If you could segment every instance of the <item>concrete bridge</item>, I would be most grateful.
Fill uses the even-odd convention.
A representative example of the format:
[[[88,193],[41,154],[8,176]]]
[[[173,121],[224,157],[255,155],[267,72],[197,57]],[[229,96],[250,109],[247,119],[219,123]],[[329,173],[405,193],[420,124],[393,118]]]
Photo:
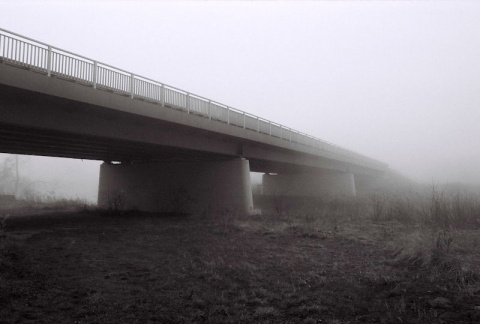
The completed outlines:
[[[100,206],[124,203],[126,208],[136,208],[147,211],[170,211],[177,204],[182,204],[186,211],[229,208],[247,212],[253,208],[250,182],[250,171],[266,173],[263,177],[264,194],[271,195],[319,196],[333,194],[354,195],[387,170],[387,165],[362,155],[257,116],[165,84],[108,65],[5,30],[0,28],[0,152],[97,160],[103,161],[100,172],[98,201]]]

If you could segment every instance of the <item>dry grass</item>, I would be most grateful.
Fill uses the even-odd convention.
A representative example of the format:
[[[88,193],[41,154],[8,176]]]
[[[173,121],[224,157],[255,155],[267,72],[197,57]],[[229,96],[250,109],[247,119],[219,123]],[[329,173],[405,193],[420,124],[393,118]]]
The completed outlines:
[[[477,285],[480,281],[480,196],[473,193],[463,193],[459,192],[447,193],[432,187],[431,192],[417,193],[410,192],[400,195],[375,195],[363,200],[333,198],[329,199],[304,199],[300,201],[286,198],[272,198],[274,207],[261,217],[244,219],[238,222],[239,227],[273,232],[300,231],[303,235],[314,237],[339,236],[381,246],[391,253],[393,261],[408,268],[424,271],[435,277],[447,277],[463,287],[468,292],[468,285]],[[281,201],[286,211],[280,209],[277,201]],[[300,208],[292,208],[288,206],[300,206]],[[264,201],[260,203],[268,204]]]
[[[389,198],[376,196],[372,198],[372,221],[376,223],[391,224],[397,223],[403,225],[392,234],[392,238],[388,243],[388,248],[395,252],[395,259],[411,267],[416,267],[429,270],[433,273],[448,275],[457,282],[463,285],[474,282],[478,282],[479,259],[478,250],[480,243],[480,197],[472,193],[468,194],[457,192],[448,194],[437,190],[433,188],[430,194]]]

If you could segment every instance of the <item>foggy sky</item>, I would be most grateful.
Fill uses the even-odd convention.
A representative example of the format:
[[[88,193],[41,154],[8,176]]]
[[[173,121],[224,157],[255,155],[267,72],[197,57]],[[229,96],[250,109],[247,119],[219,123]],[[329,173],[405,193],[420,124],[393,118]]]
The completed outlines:
[[[480,1],[410,1],[240,2],[68,1],[0,1],[0,27],[212,99],[345,147],[387,163],[392,168],[416,180],[426,182],[480,182]],[[98,181],[98,164],[85,162],[83,167],[97,170],[87,172],[94,182]],[[69,168],[65,163],[54,160],[51,165]]]

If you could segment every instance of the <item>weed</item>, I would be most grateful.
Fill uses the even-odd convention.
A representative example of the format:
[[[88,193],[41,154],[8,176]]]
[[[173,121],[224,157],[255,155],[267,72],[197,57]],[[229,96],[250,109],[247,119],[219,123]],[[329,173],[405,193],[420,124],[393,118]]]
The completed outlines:
[[[1,261],[5,255],[4,254],[6,249],[7,243],[7,239],[5,231],[5,229],[7,225],[7,220],[9,217],[9,215],[8,215],[0,219],[0,263]]]
[[[107,209],[108,211],[116,214],[121,213],[124,211],[126,203],[127,197],[127,195],[125,191],[121,190],[112,190],[107,193]]]
[[[397,263],[404,264],[410,269],[416,269],[428,273],[435,278],[446,277],[464,287],[469,284],[478,282],[479,275],[466,260],[461,258],[455,245],[455,237],[462,235],[451,230],[437,230],[433,228],[428,228],[422,227],[398,237],[398,238],[390,243],[390,247],[395,253],[395,259]]]
[[[6,221],[8,217],[9,216],[2,218],[0,221],[0,267],[3,263],[5,258],[6,242],[5,229],[6,225]],[[3,276],[0,276],[0,282],[1,284],[3,280]]]
[[[8,215],[4,217],[0,220],[0,238],[3,237],[4,237],[5,233],[5,229],[7,225],[7,220],[9,217],[9,215]]]
[[[222,212],[216,217],[220,217],[220,218],[223,223],[223,234],[225,235],[232,229],[235,224],[235,223],[238,218],[238,212],[234,209],[227,209]]]

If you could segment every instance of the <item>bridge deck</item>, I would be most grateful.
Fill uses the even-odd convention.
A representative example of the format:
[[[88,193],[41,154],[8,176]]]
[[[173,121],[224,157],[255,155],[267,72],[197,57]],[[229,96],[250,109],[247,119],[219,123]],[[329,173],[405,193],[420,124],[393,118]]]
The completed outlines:
[[[251,166],[259,166],[287,164],[348,170],[360,173],[381,172],[387,168],[386,164],[259,117],[193,94],[51,46],[4,30],[0,29],[0,47],[1,125],[1,152],[61,156],[90,159],[131,160],[145,160],[172,158],[222,158],[228,156],[243,156],[252,160]]]

